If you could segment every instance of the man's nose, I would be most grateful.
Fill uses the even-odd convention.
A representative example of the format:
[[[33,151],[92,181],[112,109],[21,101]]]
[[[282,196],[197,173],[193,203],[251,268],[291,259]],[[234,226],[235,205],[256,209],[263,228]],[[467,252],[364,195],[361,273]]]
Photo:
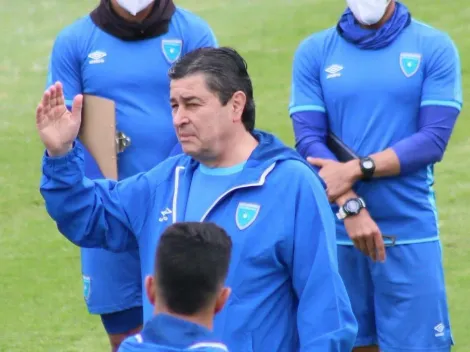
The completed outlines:
[[[179,126],[185,123],[187,123],[188,119],[187,114],[187,110],[182,107],[178,107],[173,113],[173,123],[175,126]]]

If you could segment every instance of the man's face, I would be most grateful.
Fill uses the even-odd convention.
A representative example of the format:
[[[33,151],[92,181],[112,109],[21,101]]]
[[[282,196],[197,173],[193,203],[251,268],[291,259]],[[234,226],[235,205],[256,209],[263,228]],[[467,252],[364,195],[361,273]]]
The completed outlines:
[[[224,142],[233,130],[233,126],[232,105],[230,101],[226,106],[222,106],[218,96],[207,89],[205,78],[203,74],[195,74],[184,78],[172,81],[170,87],[170,97],[172,109],[173,121],[178,138],[185,153],[194,157],[199,160],[208,160],[217,158],[223,151],[224,146]]]

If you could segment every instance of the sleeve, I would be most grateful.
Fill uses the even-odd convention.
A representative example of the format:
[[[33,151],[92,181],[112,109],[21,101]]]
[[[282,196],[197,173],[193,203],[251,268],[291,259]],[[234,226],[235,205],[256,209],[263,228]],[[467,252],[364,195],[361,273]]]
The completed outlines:
[[[46,152],[43,158],[40,190],[48,213],[57,224],[59,231],[70,241],[78,246],[92,248],[103,248],[117,252],[137,247],[136,237],[140,232],[147,218],[151,203],[154,198],[156,185],[150,185],[149,173],[143,173],[119,182],[104,179],[92,181],[84,176],[84,169],[83,150],[76,143],[73,148],[67,155],[60,157],[49,157]]]
[[[186,48],[186,53],[187,53],[196,49],[204,47],[218,47],[218,42],[214,33],[212,29],[207,22],[202,19],[198,17],[194,23],[192,28],[190,28],[190,34],[188,44]]]
[[[49,63],[46,86],[48,87],[55,82],[59,81],[62,83],[67,107],[70,109],[74,97],[82,92],[81,63],[76,38],[71,32],[70,28],[68,28],[58,35],[53,45]]]
[[[297,112],[310,111],[326,112],[323,96],[319,73],[321,64],[321,53],[312,36],[301,42],[294,55],[292,72],[289,111],[290,116]]]
[[[454,107],[433,105],[421,107],[419,115],[418,132],[396,143],[392,148],[395,152],[400,162],[400,174],[405,175],[416,171],[430,164],[433,164],[442,160],[447,146],[450,139],[457,119],[460,111]]]
[[[298,187],[295,217],[295,235],[290,269],[294,288],[299,300],[297,316],[297,323],[300,342],[300,352],[308,352],[325,351],[334,352],[351,351],[355,343],[358,327],[345,286],[339,273],[337,263],[336,236],[335,223],[330,206],[320,182],[306,166],[305,174]]]
[[[444,106],[456,108],[460,111],[462,107],[462,94],[461,67],[459,53],[451,38],[446,35],[439,39],[435,39],[431,45],[432,52],[429,56],[429,60],[426,64],[424,72],[425,76],[422,89],[422,97],[421,106]]]
[[[296,144],[295,145],[296,149],[304,158],[311,157],[329,159],[337,161],[338,160],[334,154],[328,149],[326,142],[328,131],[328,122],[326,113],[317,111],[305,111],[292,114],[292,120]]]

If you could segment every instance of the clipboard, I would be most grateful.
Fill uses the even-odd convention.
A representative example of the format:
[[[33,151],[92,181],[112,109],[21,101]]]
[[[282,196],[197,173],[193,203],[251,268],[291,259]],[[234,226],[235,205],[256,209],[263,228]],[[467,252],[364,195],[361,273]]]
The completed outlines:
[[[327,136],[326,143],[329,150],[335,155],[339,162],[347,162],[354,159],[358,159],[359,157],[355,152],[344,143],[341,139],[331,132],[329,132]]]
[[[101,172],[105,178],[116,180],[118,179],[117,154],[116,131],[116,119],[115,102],[110,99],[84,94],[83,101],[82,120],[78,137],[80,141],[94,158]]]

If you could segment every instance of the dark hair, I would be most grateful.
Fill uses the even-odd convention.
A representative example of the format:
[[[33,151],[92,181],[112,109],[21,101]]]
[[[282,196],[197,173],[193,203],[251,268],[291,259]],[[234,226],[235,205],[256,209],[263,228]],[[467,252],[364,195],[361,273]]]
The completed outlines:
[[[208,306],[215,297],[218,291],[224,283],[227,274],[231,256],[232,242],[225,230],[212,223],[182,222],[171,225],[165,230],[160,239],[157,250],[155,265],[155,274],[159,287],[161,297],[169,310],[176,314],[189,315],[195,314]]]
[[[183,56],[176,62],[172,66],[169,71],[169,77],[171,80],[180,79],[192,74],[201,73],[205,74],[207,88],[212,92],[217,94],[222,105],[225,106],[232,97],[235,92],[242,91],[246,96],[246,102],[242,116],[242,121],[247,131],[251,132],[255,126],[255,102],[253,96],[253,89],[251,80],[247,70],[247,63],[234,49],[226,47],[216,48],[206,47],[194,50]]]

